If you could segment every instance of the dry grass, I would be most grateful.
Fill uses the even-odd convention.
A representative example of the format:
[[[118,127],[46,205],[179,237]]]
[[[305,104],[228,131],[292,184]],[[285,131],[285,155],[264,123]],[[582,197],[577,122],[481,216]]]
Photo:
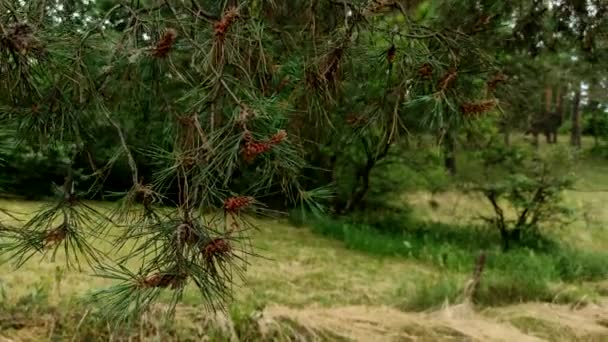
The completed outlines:
[[[405,313],[391,307],[403,293],[402,289],[419,287],[422,279],[431,279],[439,276],[438,270],[398,258],[377,258],[345,249],[338,243],[315,236],[305,229],[294,228],[277,221],[263,221],[254,236],[254,244],[265,259],[255,260],[247,274],[247,282],[237,289],[235,307],[244,312],[255,313],[248,324],[250,335],[242,340],[314,341],[332,340],[373,341],[414,340],[431,341],[444,340],[501,341],[586,340],[601,340],[608,337],[606,306],[589,306],[581,310],[572,310],[567,306],[527,304],[476,312],[465,304],[445,307],[437,311],[418,313]],[[63,264],[60,255],[56,262],[33,260],[17,271],[11,271],[6,265],[2,266],[2,283],[11,299],[32,291],[35,286],[42,283],[51,288],[51,303],[59,303],[63,297],[81,295],[91,288],[103,286],[106,282],[75,271],[66,272],[60,277],[56,277]],[[206,337],[210,327],[221,330],[226,340],[237,340],[236,322],[226,316],[210,316],[197,309],[199,298],[192,292],[186,296],[186,303],[179,308],[180,321],[185,333]],[[2,332],[0,334],[15,341],[37,340],[49,334],[48,320],[27,328]],[[457,194],[444,194],[445,208],[455,207],[450,201],[459,201]],[[454,213],[440,207],[435,219],[454,218]],[[30,210],[36,204],[15,202],[12,206],[20,211]],[[463,212],[470,212],[475,202],[464,200]],[[418,195],[420,207],[428,200],[428,195]],[[142,340],[158,339],[148,336]]]
[[[253,245],[264,258],[254,260],[246,275],[246,282],[236,289],[236,299],[231,308],[247,320],[251,334],[236,333],[236,325],[243,324],[232,317],[210,316],[199,310],[200,297],[193,291],[189,291],[178,313],[190,340],[218,340],[208,337],[210,326],[223,331],[226,340],[236,340],[238,335],[243,340],[302,340],[407,341],[411,340],[432,341],[466,340],[485,341],[608,341],[608,303],[578,307],[532,303],[475,311],[465,304],[445,307],[432,312],[404,313],[393,307],[412,291],[442,276],[437,268],[401,258],[377,257],[346,249],[341,243],[320,237],[303,228],[295,228],[278,221],[260,221],[260,230],[253,233]],[[50,289],[50,304],[57,304],[84,294],[91,289],[107,285],[108,281],[91,277],[87,272],[65,271],[61,253],[55,263],[47,259],[30,261],[22,268],[15,271],[5,264],[0,267],[0,284],[5,290],[8,301],[14,301],[41,285]],[[554,233],[580,247],[604,251],[608,245],[608,212],[603,204],[608,200],[608,192],[572,192],[567,195],[568,201],[580,211],[578,220],[569,228]],[[490,209],[482,199],[453,192],[431,195],[425,192],[407,194],[405,199],[414,206],[420,216],[445,223],[467,223]],[[34,341],[48,338],[52,326],[46,318],[22,330],[0,331],[0,341]],[[608,189],[608,176],[596,165],[591,165],[579,184],[586,190],[591,188]],[[0,207],[20,212],[31,212],[38,204],[34,203],[2,201]],[[603,296],[608,296],[608,283],[584,284],[593,287]],[[157,335],[143,340],[164,340]],[[431,204],[431,200],[439,203],[438,208]]]
[[[326,308],[311,307],[304,309],[296,309],[279,306],[268,307],[260,316],[257,321],[261,335],[285,338],[297,336],[296,340],[330,340],[334,339],[356,341],[464,341],[544,341],[548,340],[561,341],[600,341],[608,338],[608,330],[602,321],[606,316],[606,307],[591,307],[576,311],[564,306],[535,304],[521,305],[479,313],[466,304],[445,307],[437,311],[425,313],[406,313],[387,307],[350,306],[346,307]],[[284,322],[292,322],[291,326]],[[553,330],[546,329],[553,326]]]
[[[510,322],[526,333],[534,335],[547,340],[558,341],[601,341],[608,340],[608,327],[605,325],[608,320],[608,314],[606,303],[597,305],[589,305],[582,308],[544,304],[532,304],[528,303],[500,309],[501,310],[489,310],[486,315],[495,317],[502,322]]]
[[[277,221],[260,221],[258,231],[253,232],[253,243],[257,251],[263,257],[250,260],[252,263],[246,275],[246,283],[240,285],[236,291],[236,305],[252,308],[272,303],[294,306],[302,306],[317,302],[322,305],[381,304],[390,304],[394,299],[396,289],[405,286],[414,286],[420,278],[435,277],[435,272],[431,268],[398,258],[375,258],[343,248],[339,243],[321,238],[304,229],[293,228]],[[88,271],[65,270],[63,254],[59,252],[54,263],[48,258],[31,260],[18,270],[13,270],[7,263],[0,266],[2,274],[2,284],[11,298],[17,298],[32,291],[36,286],[41,285],[54,289],[50,297],[52,303],[58,303],[65,293],[74,296],[83,295],[88,290],[109,284],[107,280],[91,277]],[[5,202],[0,204],[18,212],[30,212],[39,204],[20,202]],[[196,292],[191,291],[186,294],[185,302],[189,304],[199,304],[200,298]],[[109,244],[105,244],[106,249],[111,248]]]
[[[567,204],[575,210],[575,221],[563,229],[556,229],[546,230],[550,234],[554,234],[562,240],[582,248],[600,251],[605,251],[608,244],[608,211],[605,204],[608,200],[608,192],[568,191],[565,196]],[[424,192],[410,193],[404,196],[403,200],[413,205],[417,213],[424,218],[439,222],[465,225],[474,222],[480,223],[479,216],[491,216],[493,212],[490,204],[479,195],[468,195],[454,191],[435,194]],[[608,184],[608,178],[604,181]]]

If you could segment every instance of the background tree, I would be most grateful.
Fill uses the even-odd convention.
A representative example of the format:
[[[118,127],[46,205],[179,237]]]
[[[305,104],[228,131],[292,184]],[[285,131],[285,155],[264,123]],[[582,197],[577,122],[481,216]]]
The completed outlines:
[[[582,84],[576,84],[574,91],[574,97],[572,105],[572,115],[571,120],[572,124],[570,144],[575,147],[580,148],[581,146],[581,131],[582,133],[581,124],[581,100]]]
[[[459,147],[479,148],[496,142],[484,134],[500,123],[507,143],[512,131],[525,130],[530,115],[564,107],[573,94],[566,87],[583,79],[571,78],[553,90],[557,72],[575,55],[599,66],[604,51],[605,5],[600,1],[563,1],[559,6],[547,1],[323,1],[167,1],[94,2],[82,1],[1,2],[0,106],[8,135],[15,137],[14,148],[3,152],[5,190],[54,197],[54,201],[20,228],[8,228],[2,249],[19,266],[38,253],[64,251],[75,268],[83,258],[101,275],[120,281],[119,285],[97,292],[93,298],[109,306],[104,312],[126,319],[143,311],[166,291],[178,302],[187,283],[194,284],[211,307],[229,301],[233,275],[242,272],[246,255],[253,253],[247,242],[250,214],[265,214],[297,204],[344,215],[371,208],[387,208],[400,189],[388,175],[395,166],[411,165],[426,171],[439,160],[447,171],[456,176]],[[110,214],[100,212],[84,201],[93,198],[115,199],[117,206]],[[96,249],[97,240],[111,241],[119,258],[113,260]],[[415,145],[430,140],[439,152],[421,156]],[[484,144],[461,136],[478,134]]]

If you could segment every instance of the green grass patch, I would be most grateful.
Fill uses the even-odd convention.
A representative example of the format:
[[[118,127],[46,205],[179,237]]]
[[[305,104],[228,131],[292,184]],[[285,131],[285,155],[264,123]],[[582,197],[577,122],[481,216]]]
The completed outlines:
[[[586,281],[596,281],[608,278],[608,253],[604,253],[579,250],[548,240],[541,246],[515,248],[507,252],[502,252],[499,247],[499,238],[494,231],[478,227],[455,227],[439,223],[422,223],[415,227],[404,229],[399,233],[380,232],[372,226],[360,225],[344,220],[338,220],[327,218],[320,218],[313,221],[311,228],[314,232],[343,242],[347,248],[381,256],[393,256],[415,260],[450,274],[439,279],[425,279],[414,289],[398,291],[398,297],[406,296],[407,300],[403,303],[402,308],[420,310],[439,305],[446,300],[453,301],[461,294],[465,278],[473,271],[475,260],[482,251],[487,255],[487,260],[481,287],[476,295],[476,301],[480,304],[489,306],[531,301],[553,301],[560,293],[560,289],[552,284],[570,283],[577,284]],[[578,300],[578,296],[567,296],[562,294],[560,301]]]
[[[408,311],[422,311],[430,309],[437,309],[442,305],[446,303],[454,303],[460,300],[463,294],[462,287],[466,278],[453,274],[448,275],[444,275],[438,279],[422,279],[418,286],[409,288],[403,287],[398,290],[400,300],[398,306],[400,309]]]

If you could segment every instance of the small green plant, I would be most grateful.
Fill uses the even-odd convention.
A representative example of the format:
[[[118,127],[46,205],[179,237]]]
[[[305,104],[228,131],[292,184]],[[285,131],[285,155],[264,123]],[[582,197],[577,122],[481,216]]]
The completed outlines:
[[[543,240],[539,230],[543,225],[552,227],[567,224],[567,220],[571,213],[571,209],[563,204],[562,192],[572,186],[573,182],[562,166],[568,163],[568,156],[563,153],[551,153],[547,155],[543,155],[537,152],[529,152],[518,148],[499,146],[482,153],[484,165],[484,173],[473,187],[474,191],[480,192],[491,205],[493,209],[493,215],[481,217],[485,221],[497,228],[500,233],[503,249],[507,251],[513,244],[524,243],[537,243]]]
[[[423,310],[439,306],[447,300],[452,303],[462,297],[466,280],[477,257],[479,251],[485,251],[487,258],[483,275],[474,299],[475,303],[483,306],[501,305],[525,301],[555,301],[558,294],[560,302],[569,302],[578,301],[581,297],[563,292],[563,284],[575,284],[582,281],[595,281],[603,279],[608,275],[608,266],[605,262],[607,255],[599,252],[581,251],[542,236],[536,238],[543,242],[542,247],[539,242],[515,245],[506,252],[501,251],[499,244],[501,238],[497,230],[484,227],[453,226],[436,223],[413,222],[410,227],[403,227],[392,232],[379,230],[374,226],[358,224],[343,218],[339,220],[321,217],[312,221],[311,229],[317,233],[343,242],[347,248],[362,251],[373,255],[398,257],[416,260],[441,271],[442,278],[424,281],[413,289],[409,288],[398,289],[398,296],[404,298],[401,306],[408,310]]]
[[[462,294],[463,279],[452,275],[443,275],[440,279],[432,280],[425,280],[421,282],[411,291],[404,293],[404,301],[399,305],[401,309],[407,310],[422,311],[434,308],[437,308],[447,302],[452,303],[456,302]]]

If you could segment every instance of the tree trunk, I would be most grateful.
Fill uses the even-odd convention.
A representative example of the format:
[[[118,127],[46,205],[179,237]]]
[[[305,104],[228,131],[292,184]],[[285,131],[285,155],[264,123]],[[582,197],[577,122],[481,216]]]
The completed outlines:
[[[500,232],[502,244],[502,249],[504,253],[510,249],[510,237],[508,231],[505,229],[501,229]]]
[[[381,152],[375,156],[368,153],[366,163],[360,167],[357,173],[357,185],[354,187],[352,192],[343,209],[338,214],[347,214],[357,209],[363,204],[370,187],[370,180],[371,172],[378,162],[387,156],[392,142],[388,141]]]
[[[599,138],[598,131],[599,127],[598,123],[599,117],[598,119],[597,111],[594,109],[592,113],[593,117],[592,118],[593,123],[593,127],[594,147],[598,147],[599,145]]]
[[[551,112],[552,110],[552,105],[553,91],[552,87],[548,86],[545,89],[545,106],[544,113],[546,118]]]
[[[511,135],[510,137],[511,130],[510,123],[508,118],[504,118],[500,121],[499,125],[499,128],[501,131],[503,135],[503,142],[506,146],[510,146],[511,140]]]
[[[588,93],[589,105],[592,115],[592,128],[594,140],[594,146],[598,148],[599,142],[599,122],[600,118],[598,114],[601,109],[601,104],[598,100],[598,94],[602,94],[603,91],[601,87],[599,87],[599,81],[596,79],[591,79],[590,85]]]
[[[557,144],[558,140],[559,130],[565,120],[564,101],[566,91],[563,86],[559,86],[557,90],[557,94],[555,98],[555,111],[559,118],[554,131],[553,144]]]
[[[357,179],[357,184],[354,188],[342,212],[342,214],[350,213],[360,206],[369,190],[370,174],[375,165],[376,161],[375,159],[368,159],[367,163],[363,166],[362,166],[358,172]]]
[[[571,143],[572,146],[579,148],[581,147],[581,110],[580,106],[581,98],[581,87],[579,83],[576,90],[573,102],[572,115]]]
[[[456,175],[456,142],[455,135],[451,132],[447,132],[444,137],[443,141],[444,159],[444,164],[447,171],[452,175]]]
[[[559,87],[557,92],[555,109],[558,114],[559,114],[560,120],[560,124],[564,122],[565,120],[564,102],[565,92],[563,88],[564,87]]]

